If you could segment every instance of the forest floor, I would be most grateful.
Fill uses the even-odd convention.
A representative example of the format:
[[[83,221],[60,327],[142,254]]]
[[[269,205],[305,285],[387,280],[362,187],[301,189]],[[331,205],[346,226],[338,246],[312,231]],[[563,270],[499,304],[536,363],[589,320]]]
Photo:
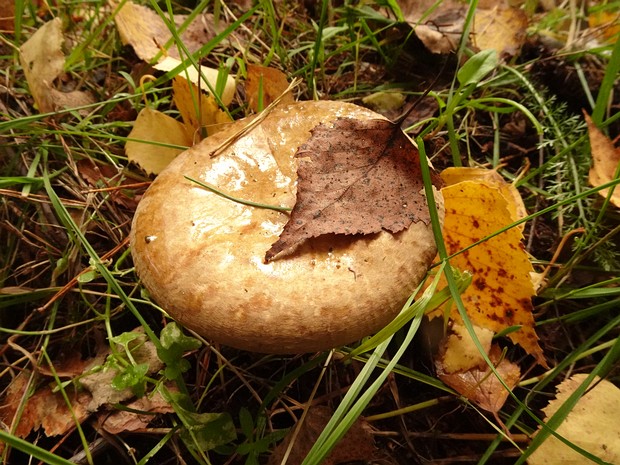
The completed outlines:
[[[612,189],[618,184],[620,152],[614,145],[620,135],[620,2],[478,2],[332,1],[165,1],[16,2],[0,0],[0,419],[0,448],[4,463],[98,464],[239,463],[339,464],[566,463],[570,454],[599,463],[620,463],[619,405],[620,359],[620,197]],[[232,121],[260,112],[278,97],[288,101],[339,100],[366,107],[393,121],[411,109],[400,125],[443,178],[446,207],[445,231],[434,228],[439,254],[425,288],[404,310],[402,322],[390,324],[379,336],[328,351],[290,356],[261,354],[235,349],[176,325],[145,289],[134,267],[129,242],[132,219],[142,196],[169,159]],[[470,349],[450,346],[447,335],[476,340],[480,358],[475,367],[450,369],[445,354]],[[505,220],[501,211],[481,212],[485,188],[516,213]],[[465,243],[459,241],[467,224],[488,223],[488,232]],[[473,184],[471,195],[458,199],[450,188],[459,185],[450,175]],[[195,87],[185,71],[199,67],[213,76]],[[485,280],[466,264],[481,263],[495,274]],[[429,320],[430,311],[450,297],[442,317]],[[499,277],[518,268],[525,271],[505,285]],[[502,303],[503,313],[483,308],[485,299]],[[181,84],[194,97],[184,104],[179,96]],[[479,326],[491,331],[485,353]],[[443,281],[433,281],[438,269],[447,275]]]

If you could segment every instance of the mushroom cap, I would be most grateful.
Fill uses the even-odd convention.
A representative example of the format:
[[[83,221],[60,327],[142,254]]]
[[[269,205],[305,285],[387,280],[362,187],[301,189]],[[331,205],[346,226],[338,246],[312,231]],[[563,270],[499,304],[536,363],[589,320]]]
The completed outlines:
[[[292,208],[295,204],[297,160],[294,156],[299,146],[308,140],[312,128],[340,117],[375,119],[383,116],[352,104],[328,101],[298,103],[281,108],[277,107],[259,124],[212,158],[211,154],[225,140],[248,124],[251,118],[238,121],[179,155],[153,182],[138,205],[131,229],[131,249],[137,273],[155,301],[180,323],[211,340],[241,349],[266,353],[302,353],[329,349],[355,341],[379,330],[393,319],[424,276],[436,253],[436,247],[430,224],[414,223],[404,231],[394,234],[384,231],[369,235],[327,235],[307,240],[290,255],[265,264],[265,253],[276,240],[288,219],[288,215],[274,210],[249,206],[224,198],[188,180],[185,176],[210,184],[232,196],[255,202]],[[436,192],[440,213],[443,218],[441,195]]]

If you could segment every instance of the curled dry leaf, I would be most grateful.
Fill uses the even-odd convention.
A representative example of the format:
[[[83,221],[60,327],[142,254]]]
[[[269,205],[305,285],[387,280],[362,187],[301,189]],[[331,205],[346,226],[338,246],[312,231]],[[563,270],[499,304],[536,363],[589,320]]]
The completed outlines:
[[[62,30],[62,22],[58,17],[45,24],[35,32],[29,40],[20,47],[20,62],[23,68],[30,91],[40,112],[45,113],[56,111],[61,108],[71,108],[85,105],[95,102],[90,94],[80,91],[62,92],[53,87],[53,82],[62,74],[65,62],[65,57],[62,51],[62,45],[64,41]]]
[[[507,55],[514,56],[518,53],[525,42],[528,23],[528,19],[526,14],[522,9],[506,6],[498,5],[494,5],[487,8],[480,8],[476,9],[474,24],[472,32],[473,41],[476,47],[480,50],[495,49],[499,55]]]
[[[126,405],[127,410],[119,410],[112,412],[103,412],[99,414],[98,419],[100,426],[106,431],[111,434],[118,434],[124,432],[136,431],[147,427],[151,421],[155,418],[154,413],[173,413],[174,409],[167,400],[165,400],[158,389],[152,393],[146,395]],[[170,392],[178,392],[175,386],[171,385],[166,388]]]
[[[293,251],[303,240],[328,234],[372,234],[384,230],[394,233],[404,230],[414,222],[423,221],[426,225],[431,220],[425,196],[418,151],[399,126],[387,120],[359,120],[351,118],[339,118],[330,125],[320,124],[311,131],[312,136],[295,154],[299,158],[297,194],[296,202],[290,217],[278,239],[266,253],[266,262]],[[440,179],[433,174],[433,183],[437,188],[440,184]]]
[[[555,431],[564,438],[591,453],[606,463],[616,464],[620,463],[620,389],[610,382],[596,378],[587,391],[580,399],[561,425]],[[528,459],[529,465],[577,465],[594,463],[579,453],[575,451],[554,436],[549,436],[534,452]],[[586,380],[588,374],[577,374],[562,382],[558,387],[558,392],[555,398],[543,409],[547,418],[553,416],[582,383]]]
[[[248,77],[245,85],[247,102],[251,109],[256,112],[260,111],[265,108],[286,91],[289,85],[286,75],[278,69],[249,64],[247,67]],[[295,97],[290,93],[286,93],[282,98],[280,104],[285,105],[293,102]],[[262,108],[259,108],[259,102],[261,99],[260,91],[262,91]]]
[[[506,390],[500,381],[486,364],[463,371],[449,373],[444,371],[444,366],[441,358],[436,361],[437,375],[443,382],[482,408],[496,414],[504,404],[510,392]],[[512,390],[519,380],[520,374],[519,367],[502,356],[502,350],[497,344],[493,344],[488,354],[489,358],[506,385]]]
[[[461,296],[470,318],[475,325],[492,330],[497,333],[512,327],[519,328],[507,335],[513,342],[520,345],[542,365],[547,367],[534,327],[532,298],[535,294],[532,278],[533,270],[529,257],[523,246],[521,228],[513,227],[451,258],[451,264],[459,269],[469,271],[473,276],[472,284]],[[445,181],[461,180],[455,184],[446,186],[442,190],[446,207],[446,214],[444,226],[444,238],[449,256],[455,254],[513,223],[521,210],[521,203],[517,204],[509,190],[498,188],[496,182],[480,181],[480,170],[461,169],[448,171]],[[449,316],[456,322],[462,321],[454,305]],[[440,316],[441,312],[437,310],[430,316]],[[474,180],[466,180],[469,173]]]
[[[616,148],[610,139],[603,134],[595,125],[588,114],[584,113],[585,118],[588,128],[592,158],[592,166],[589,173],[589,181],[592,186],[597,187],[613,180],[620,163],[620,148]],[[613,205],[620,208],[620,187],[616,186],[610,200]],[[609,188],[598,191],[600,195],[606,198],[609,193]]]

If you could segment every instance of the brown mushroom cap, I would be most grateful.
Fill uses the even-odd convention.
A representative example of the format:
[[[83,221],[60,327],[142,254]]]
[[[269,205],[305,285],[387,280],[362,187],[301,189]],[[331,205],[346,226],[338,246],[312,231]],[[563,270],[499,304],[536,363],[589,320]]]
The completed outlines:
[[[140,202],[133,221],[131,236],[131,247],[136,270],[155,301],[179,322],[211,340],[242,349],[268,353],[301,353],[327,349],[355,341],[380,329],[393,319],[425,274],[436,253],[436,247],[430,225],[419,222],[396,234],[385,232],[364,236],[329,235],[305,241],[292,255],[268,263],[264,262],[265,253],[277,239],[288,218],[287,214],[268,209],[247,206],[224,198],[188,180],[184,176],[208,183],[235,197],[264,204],[292,207],[295,202],[297,160],[293,157],[298,147],[308,140],[311,128],[341,116],[368,119],[382,116],[352,104],[325,101],[299,103],[272,111],[264,121],[213,158],[209,155],[226,139],[249,123],[248,119],[233,123],[227,130],[210,137],[178,156],[154,181]],[[440,193],[435,197],[441,203]]]

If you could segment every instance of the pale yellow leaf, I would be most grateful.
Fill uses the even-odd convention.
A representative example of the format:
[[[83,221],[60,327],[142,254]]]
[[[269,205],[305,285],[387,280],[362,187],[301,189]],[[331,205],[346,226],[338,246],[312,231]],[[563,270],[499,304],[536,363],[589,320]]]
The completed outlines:
[[[620,161],[620,148],[616,148],[610,139],[603,134],[596,126],[588,115],[584,113],[588,128],[592,158],[592,165],[589,174],[589,181],[592,186],[597,187],[613,180]],[[616,186],[610,200],[613,205],[620,208],[620,186]],[[600,195],[606,198],[609,193],[609,189],[598,190]]]
[[[211,93],[210,89],[215,90],[219,74],[218,70],[204,66],[200,66],[200,71],[203,77],[202,82],[198,70],[190,66],[182,70],[179,74],[180,77],[186,78],[194,84],[198,85],[200,81],[200,87],[202,91]],[[220,98],[223,104],[228,106],[233,99],[236,89],[236,84],[234,76],[228,75],[222,92]],[[175,58],[167,57],[153,67],[159,70],[168,72],[183,64],[183,62]]]
[[[140,112],[128,137],[133,140],[128,141],[125,146],[125,151],[129,160],[137,164],[148,174],[158,174],[180,153],[185,149],[170,146],[170,145],[187,147],[191,145],[191,138],[183,124],[168,116],[158,111],[145,108]]]
[[[445,372],[449,374],[469,370],[476,367],[480,367],[484,365],[485,361],[470,335],[465,326],[455,323],[451,327],[450,332],[444,341],[441,356],[442,365]],[[474,331],[486,354],[488,354],[491,347],[492,340],[494,333],[490,330],[476,326],[474,326]]]
[[[620,464],[620,389],[610,382],[597,377],[591,387],[580,399],[561,425],[556,430],[561,436],[601,459],[607,463]],[[569,447],[553,436],[549,436],[536,450],[527,461],[531,465],[577,465],[594,463]],[[577,374],[559,384],[557,396],[543,409],[547,418],[553,416],[569,397],[587,378],[588,374]]]

